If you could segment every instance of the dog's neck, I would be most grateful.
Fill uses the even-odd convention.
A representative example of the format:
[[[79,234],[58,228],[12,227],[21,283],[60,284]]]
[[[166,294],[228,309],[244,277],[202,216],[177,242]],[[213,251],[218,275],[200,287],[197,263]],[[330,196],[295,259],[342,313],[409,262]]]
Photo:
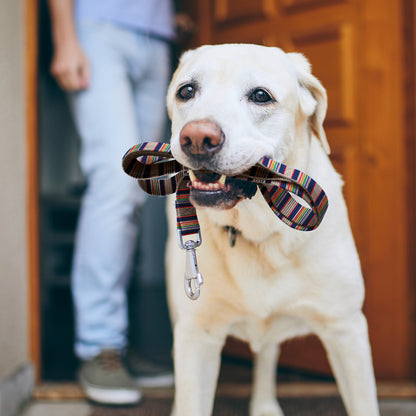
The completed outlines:
[[[240,202],[233,208],[228,210],[220,210],[209,208],[197,209],[198,216],[204,237],[207,230],[216,227],[227,229],[231,227],[238,233],[237,239],[242,238],[254,243],[259,243],[264,241],[270,236],[287,228],[275,215],[269,207],[258,189],[255,196],[251,199],[247,199]],[[264,213],[260,216],[257,214],[260,212]],[[269,227],[272,222],[273,226]]]

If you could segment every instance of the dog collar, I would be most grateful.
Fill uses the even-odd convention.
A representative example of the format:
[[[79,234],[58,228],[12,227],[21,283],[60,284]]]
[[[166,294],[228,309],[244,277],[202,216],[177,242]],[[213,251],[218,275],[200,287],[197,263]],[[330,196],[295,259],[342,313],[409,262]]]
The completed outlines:
[[[187,251],[187,265],[185,275],[185,288],[187,295],[192,299],[199,298],[199,287],[203,281],[197,267],[195,250],[202,242],[200,229],[195,208],[190,201],[189,174],[189,168],[182,165],[173,158],[169,144],[158,142],[144,142],[129,149],[123,157],[122,164],[124,171],[129,175],[137,179],[140,187],[149,194],[160,196],[176,193],[176,199],[177,227],[180,247]],[[316,229],[320,224],[328,208],[328,200],[326,194],[316,181],[300,170],[291,168],[265,156],[255,165],[239,175],[235,175],[234,178],[256,183],[267,203],[277,217],[291,228],[302,231],[310,231]],[[301,198],[308,204],[310,208],[303,206],[294,199],[291,193]],[[190,239],[185,242],[184,238],[192,235],[196,236],[196,240]]]

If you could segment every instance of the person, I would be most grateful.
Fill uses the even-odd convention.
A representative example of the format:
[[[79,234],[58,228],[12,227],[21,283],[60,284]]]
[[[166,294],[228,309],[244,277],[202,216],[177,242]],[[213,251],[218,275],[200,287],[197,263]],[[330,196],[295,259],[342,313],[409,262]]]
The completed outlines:
[[[53,49],[51,72],[61,88],[67,91],[74,120],[81,140],[80,163],[87,185],[83,198],[77,227],[72,270],[72,292],[74,301],[76,334],[75,353],[81,360],[79,380],[88,398],[101,403],[128,404],[139,402],[141,395],[138,385],[162,386],[173,383],[173,375],[171,371],[139,359],[135,356],[127,354],[127,285],[132,269],[135,246],[138,232],[137,223],[145,198],[134,181],[122,171],[121,162],[124,152],[142,139],[159,141],[164,132],[166,116],[165,98],[170,72],[170,59],[169,42],[174,38],[173,17],[173,6],[170,0],[48,0],[51,22]],[[126,356],[129,364],[129,372],[126,367]]]

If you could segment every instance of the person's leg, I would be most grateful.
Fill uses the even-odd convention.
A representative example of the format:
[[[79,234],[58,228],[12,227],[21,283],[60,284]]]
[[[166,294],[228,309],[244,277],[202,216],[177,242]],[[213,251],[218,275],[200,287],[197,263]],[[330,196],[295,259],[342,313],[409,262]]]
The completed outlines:
[[[81,137],[81,149],[80,164],[87,181],[87,188],[83,199],[77,231],[72,278],[72,285],[76,316],[76,354],[83,359],[91,358],[107,347],[121,349],[126,345],[127,312],[126,285],[131,272],[132,259],[137,235],[137,212],[145,197],[135,182],[124,173],[121,167],[121,159],[126,150],[138,142],[139,136],[130,79],[126,71],[123,50],[124,40],[120,40],[118,31],[110,25],[89,23],[80,26],[80,39],[91,66],[91,84],[88,90],[73,94],[71,101],[75,121]]]
[[[166,132],[167,123],[166,98],[167,87],[170,79],[170,48],[168,44],[137,33],[135,40],[130,46],[128,63],[133,86],[138,127],[141,141],[166,141],[164,136]],[[137,384],[141,387],[153,387],[168,386],[174,383],[173,369],[161,363],[153,362],[146,359],[131,348],[129,348],[126,358],[126,364]],[[158,265],[150,266],[152,260],[158,262],[163,253],[157,251],[158,246],[157,239],[164,237],[157,232],[162,219],[155,213],[147,211],[146,221],[156,224],[151,233],[142,235],[145,240],[139,252],[146,255],[141,264],[142,270],[147,271],[151,266],[155,277],[161,279],[156,273],[160,272],[164,270]],[[152,277],[141,276],[140,279],[149,281]]]
[[[170,46],[166,43],[160,40],[154,39],[144,36],[138,34],[136,38],[136,44],[130,55],[129,65],[131,69],[131,74],[133,82],[135,105],[137,118],[141,139],[143,141],[167,141],[165,136],[167,123],[166,95],[171,73],[170,64]],[[145,66],[143,66],[143,59],[145,59]]]

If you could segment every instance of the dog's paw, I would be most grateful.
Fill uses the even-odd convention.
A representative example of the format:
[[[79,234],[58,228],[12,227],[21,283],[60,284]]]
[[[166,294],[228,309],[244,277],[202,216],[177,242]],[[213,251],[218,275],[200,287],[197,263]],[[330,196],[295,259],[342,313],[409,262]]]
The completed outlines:
[[[250,405],[250,416],[284,416],[284,414],[277,401],[275,400],[274,400],[272,401],[252,402]]]

